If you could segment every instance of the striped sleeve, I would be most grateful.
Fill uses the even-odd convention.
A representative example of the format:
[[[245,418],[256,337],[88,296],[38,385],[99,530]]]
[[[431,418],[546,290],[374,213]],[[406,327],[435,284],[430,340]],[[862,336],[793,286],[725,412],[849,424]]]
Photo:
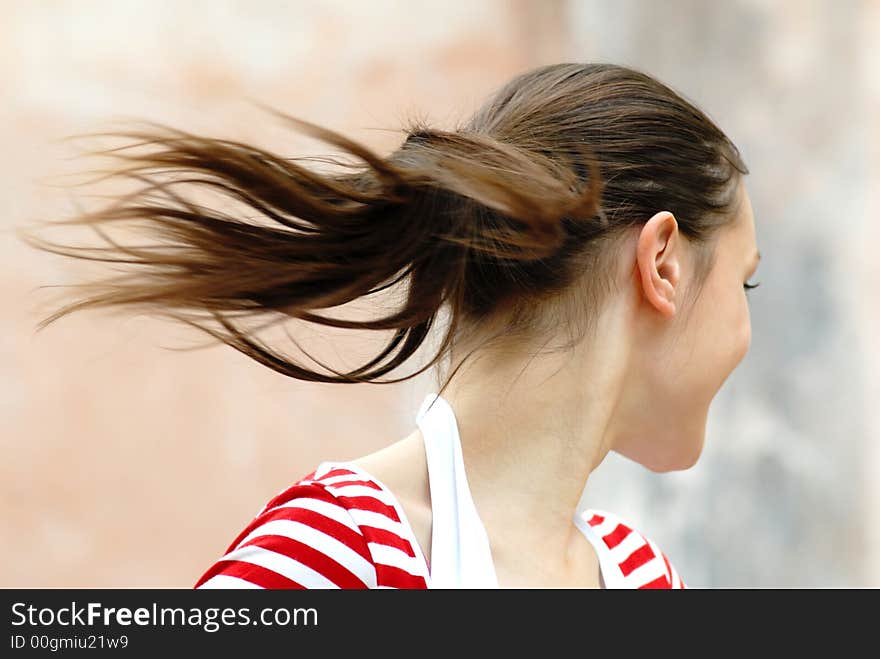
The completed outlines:
[[[359,527],[343,504],[321,484],[310,480],[306,477],[269,501],[252,521],[229,546],[224,555],[205,572],[194,585],[195,589],[226,588],[300,589],[315,588],[363,589],[376,587],[376,570],[366,541]]]
[[[367,543],[376,573],[376,588],[427,589],[428,571],[425,560],[410,527],[404,520],[404,514],[393,494],[364,473],[359,473],[344,464],[324,463],[317,471],[320,481],[346,508],[362,532]]]
[[[589,510],[584,513],[584,518],[602,542],[602,552],[610,558],[609,562],[617,566],[613,581],[613,587],[645,589],[685,589],[686,585],[666,555],[653,540],[643,535],[616,515],[605,511]]]

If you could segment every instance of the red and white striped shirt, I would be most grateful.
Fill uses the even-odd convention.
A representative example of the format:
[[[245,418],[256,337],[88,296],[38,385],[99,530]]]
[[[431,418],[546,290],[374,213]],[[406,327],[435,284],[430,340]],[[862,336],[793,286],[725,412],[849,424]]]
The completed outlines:
[[[345,463],[323,463],[317,469],[270,500],[229,546],[224,555],[201,576],[194,588],[263,588],[280,589],[329,588],[358,589],[371,588],[424,589],[432,587],[428,566],[402,508],[392,493],[358,466]],[[686,588],[676,570],[656,544],[610,513],[591,509],[582,511],[579,525],[596,548],[606,588]]]

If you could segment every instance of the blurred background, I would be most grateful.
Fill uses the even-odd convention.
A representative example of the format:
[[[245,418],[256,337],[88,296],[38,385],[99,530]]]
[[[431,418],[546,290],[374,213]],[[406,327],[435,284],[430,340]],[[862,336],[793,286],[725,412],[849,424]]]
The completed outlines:
[[[443,128],[466,116],[510,77],[534,66],[561,61],[608,61],[646,70],[700,105],[738,145],[752,173],[747,178],[762,258],[751,297],[752,350],[712,402],[704,456],[690,471],[658,475],[613,454],[592,477],[583,503],[613,510],[659,543],[691,587],[880,586],[880,268],[877,257],[880,228],[880,3],[867,0],[541,0],[103,1],[5,1],[0,4],[0,144],[0,283],[4,302],[0,307],[0,587],[167,586],[189,588],[268,499],[325,460],[349,460],[397,440],[413,430],[416,407],[435,384],[431,373],[394,385],[325,385],[300,383],[275,373],[225,346],[180,351],[210,338],[143,315],[91,311],[69,316],[37,334],[36,323],[74,295],[75,289],[51,289],[110,274],[99,266],[35,250],[16,238],[13,227],[74,214],[76,202],[94,210],[97,204],[49,184],[96,165],[61,137],[108,128],[108,122],[130,118],[160,121],[183,129],[257,144],[287,157],[328,151],[247,103],[248,97],[342,132],[385,153],[398,147],[402,120],[418,115]],[[317,356],[350,360],[360,347],[320,336],[307,346]],[[64,243],[64,234],[43,232],[44,238]]]

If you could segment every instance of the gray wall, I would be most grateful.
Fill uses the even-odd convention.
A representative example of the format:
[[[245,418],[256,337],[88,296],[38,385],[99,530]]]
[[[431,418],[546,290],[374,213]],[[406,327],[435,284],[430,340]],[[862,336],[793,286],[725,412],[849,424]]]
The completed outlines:
[[[878,84],[880,30],[877,5],[855,1],[706,2],[701,0],[635,1],[572,0],[568,3],[571,58],[608,60],[647,70],[683,93],[713,117],[739,147],[752,173],[747,178],[763,260],[754,279],[762,286],[750,293],[753,336],[750,352],[719,393],[711,408],[706,448],[700,462],[690,471],[657,476],[615,455],[599,469],[585,493],[585,502],[627,513],[658,541],[692,586],[843,586],[880,584],[877,563],[878,475],[877,445],[878,299],[877,240]]]

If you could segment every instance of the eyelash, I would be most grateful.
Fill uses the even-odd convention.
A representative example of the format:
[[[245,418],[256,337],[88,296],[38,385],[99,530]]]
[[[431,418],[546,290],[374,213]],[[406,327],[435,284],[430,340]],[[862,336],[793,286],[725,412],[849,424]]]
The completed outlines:
[[[757,283],[752,285],[753,284],[745,283],[744,285],[744,289],[749,290],[756,288],[760,285],[760,282]]]

